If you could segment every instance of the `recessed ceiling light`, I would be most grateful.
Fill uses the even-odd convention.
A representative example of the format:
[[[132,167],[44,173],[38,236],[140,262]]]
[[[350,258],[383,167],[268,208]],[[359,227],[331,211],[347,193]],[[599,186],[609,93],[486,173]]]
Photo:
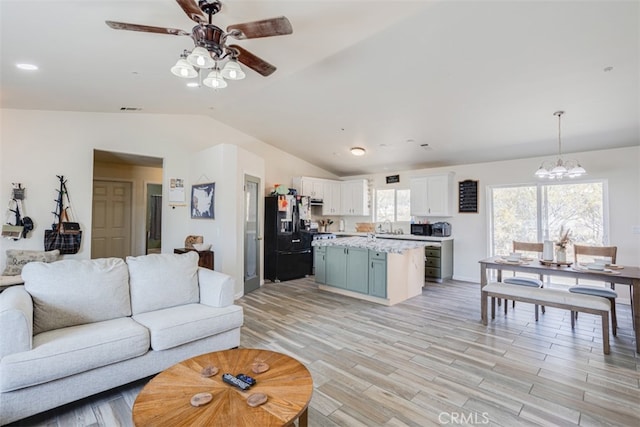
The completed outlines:
[[[22,70],[31,71],[33,71],[38,70],[38,66],[34,65],[35,64],[22,63],[18,63],[17,65],[16,63],[16,67]]]
[[[355,156],[362,156],[364,155],[366,151],[364,148],[360,147],[352,147],[350,150],[351,153]]]

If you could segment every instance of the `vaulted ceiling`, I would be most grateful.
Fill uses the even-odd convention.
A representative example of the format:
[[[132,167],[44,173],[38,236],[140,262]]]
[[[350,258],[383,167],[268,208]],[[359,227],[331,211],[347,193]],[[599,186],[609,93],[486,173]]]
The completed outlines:
[[[293,35],[237,41],[240,45],[277,67],[277,72],[266,78],[246,68],[247,78],[216,92],[207,88],[187,88],[184,81],[168,72],[184,49],[194,48],[190,37],[112,30],[103,22],[109,20],[190,30],[194,25],[174,0],[138,1],[69,1],[1,0],[0,5],[1,69],[1,108],[57,110],[127,114],[154,113],[208,116],[337,174],[346,175],[552,155],[558,151],[558,125],[554,111],[566,110],[562,120],[563,151],[587,151],[640,144],[640,13],[638,1],[339,1],[301,0],[223,1],[223,9],[213,20],[219,26],[285,15],[293,26]],[[28,73],[14,68],[19,61],[37,64],[40,70]],[[368,151],[362,158],[349,155],[351,146],[362,146]],[[130,106],[141,111],[120,110]]]

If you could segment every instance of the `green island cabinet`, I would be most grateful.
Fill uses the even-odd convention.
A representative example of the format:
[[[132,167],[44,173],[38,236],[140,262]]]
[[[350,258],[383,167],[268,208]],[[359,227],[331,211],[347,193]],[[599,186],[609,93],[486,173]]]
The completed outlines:
[[[314,261],[315,281],[321,283],[325,283],[326,279],[326,246],[318,246],[314,248]]]
[[[440,283],[445,279],[452,278],[453,272],[453,240],[444,240],[439,243],[435,243],[425,246],[425,280],[430,281],[434,281]]]
[[[321,246],[315,248],[315,282],[351,291],[383,298],[387,297],[387,260],[386,253],[359,248],[339,246]]]
[[[323,248],[315,247],[315,280],[320,290],[331,292],[386,305],[394,305],[407,299],[421,294],[424,283],[424,248],[419,246],[399,252],[385,252],[379,248],[374,249],[355,247],[348,245],[328,245]]]
[[[387,297],[387,254],[383,252],[371,251],[370,249],[369,254],[369,273],[368,277],[369,289],[369,294],[376,297],[385,298]]]
[[[369,258],[367,249],[338,246],[328,246],[326,251],[325,276],[325,283],[332,286],[360,293],[368,293],[369,286],[368,281],[367,267]]]

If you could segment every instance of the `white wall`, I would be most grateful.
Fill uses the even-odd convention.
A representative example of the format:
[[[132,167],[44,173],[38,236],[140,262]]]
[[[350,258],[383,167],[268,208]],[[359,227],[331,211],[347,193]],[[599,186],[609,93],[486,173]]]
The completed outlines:
[[[488,256],[488,230],[486,190],[487,186],[510,184],[527,184],[537,182],[533,175],[543,158],[531,158],[519,160],[485,163],[409,171],[388,172],[371,176],[357,176],[348,178],[369,178],[373,180],[373,188],[408,188],[410,176],[414,176],[454,171],[453,216],[446,218],[430,218],[430,222],[445,221],[452,223],[452,235],[454,239],[454,279],[479,282],[479,268],[478,261]],[[633,234],[633,226],[640,226],[640,147],[635,147],[579,153],[575,153],[570,156],[578,159],[588,172],[586,179],[604,179],[608,180],[609,200],[610,244],[618,246],[617,262],[621,264],[640,265],[640,234]],[[479,214],[457,214],[457,183],[466,179],[479,180]],[[347,221],[347,231],[353,231],[356,222],[371,219],[346,217]],[[385,183],[385,176],[400,174],[400,183],[391,185]],[[405,233],[408,229],[408,224],[404,224]]]
[[[56,175],[63,175],[67,178],[74,209],[83,230],[83,244],[79,253],[66,258],[90,259],[92,182],[93,176],[93,153],[95,149],[162,158],[164,162],[163,177],[164,196],[163,217],[163,252],[172,252],[175,247],[183,247],[185,237],[190,234],[212,235],[219,243],[214,242],[216,254],[216,269],[234,276],[239,291],[242,285],[242,227],[238,218],[242,175],[245,171],[263,179],[265,192],[276,183],[290,181],[292,176],[308,174],[333,177],[327,172],[207,117],[179,115],[156,115],[133,113],[93,113],[0,109],[0,200],[9,201],[12,182],[20,182],[26,187],[25,212],[34,220],[35,228],[26,239],[16,241],[0,238],[0,269],[4,269],[6,262],[4,251],[10,248],[43,250],[44,230],[51,225],[57,185]],[[205,220],[191,220],[188,207],[178,207],[171,209],[168,205],[169,178],[184,178],[187,192],[201,176],[195,165],[216,182],[216,220],[207,225]],[[205,159],[212,162],[204,165]]]

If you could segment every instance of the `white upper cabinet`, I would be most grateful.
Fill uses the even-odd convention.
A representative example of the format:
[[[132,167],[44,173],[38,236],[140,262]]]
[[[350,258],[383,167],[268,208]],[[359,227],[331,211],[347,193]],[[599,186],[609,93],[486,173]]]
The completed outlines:
[[[363,216],[369,216],[369,198],[368,183],[366,179],[357,179],[357,180],[342,181],[342,215]]]
[[[323,187],[324,197],[322,207],[322,215],[342,215],[342,209],[341,205],[342,199],[342,191],[341,182],[337,181],[325,180]]]
[[[434,175],[410,178],[411,204],[411,216],[423,216],[446,217],[452,215],[452,201],[453,173]]]
[[[313,199],[323,200],[324,196],[324,184],[326,180],[317,178],[305,177],[294,178],[293,183],[294,187],[298,189],[298,194],[304,196],[309,196]]]

